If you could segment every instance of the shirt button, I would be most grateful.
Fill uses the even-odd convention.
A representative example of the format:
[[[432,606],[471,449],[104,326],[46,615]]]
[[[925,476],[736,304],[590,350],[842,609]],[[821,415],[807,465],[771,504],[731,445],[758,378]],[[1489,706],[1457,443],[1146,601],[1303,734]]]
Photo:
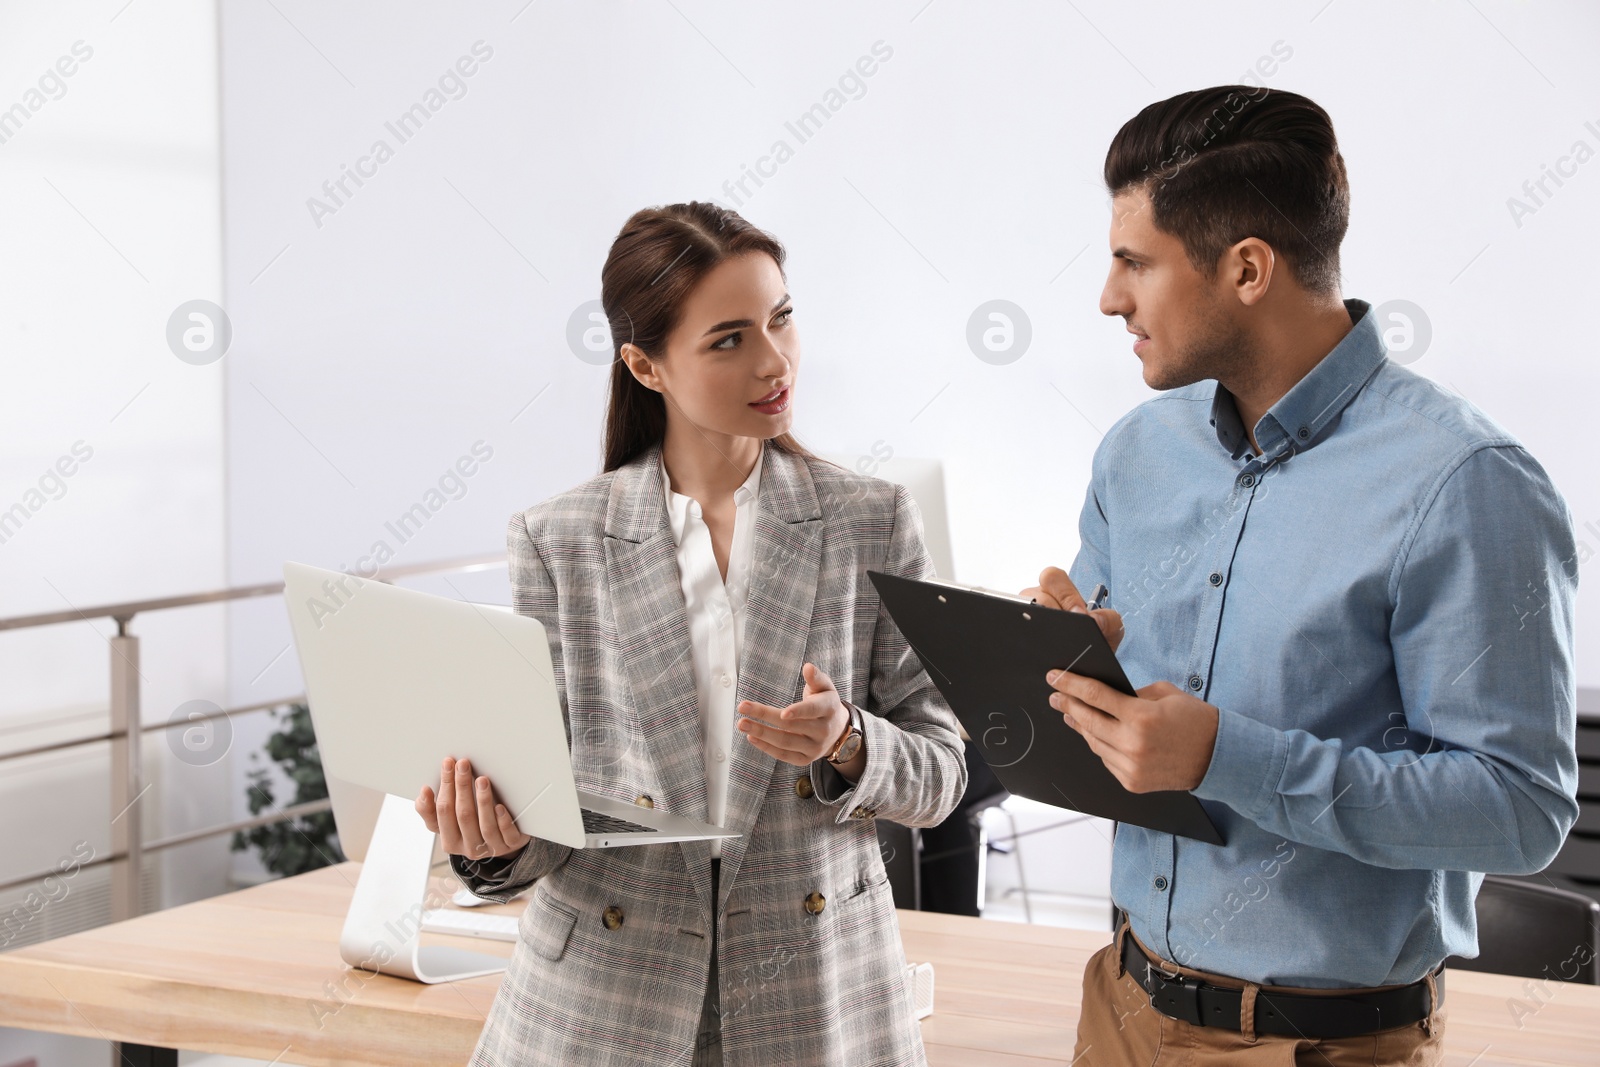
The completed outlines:
[[[1224,577],[1218,572],[1212,572],[1208,577],[1208,581],[1211,586],[1216,587],[1221,585]]]
[[[1168,885],[1167,877],[1158,875],[1154,880],[1154,885],[1157,891],[1165,891]]]
[[[1297,432],[1298,438],[1302,440],[1308,439],[1310,435],[1310,431],[1308,427],[1300,427]]]
[[[817,891],[813,891],[804,898],[804,907],[807,912],[814,915],[820,914],[825,909],[826,897]]]
[[[719,681],[722,686],[727,687],[732,684],[732,679],[727,673],[723,673],[720,677]]]
[[[1196,674],[1191,674],[1187,680],[1188,688],[1192,691],[1199,691],[1202,687],[1204,683],[1200,675]]]
[[[714,751],[714,758],[716,762],[721,763],[725,761],[726,755],[721,749]]]
[[[640,793],[634,800],[635,805],[640,807],[653,809],[654,805],[653,798],[648,794]]]
[[[814,794],[814,789],[810,777],[802,775],[795,780],[794,787],[795,793],[802,799],[811,798]]]
[[[607,906],[602,914],[603,925],[609,930],[617,930],[624,924],[624,910],[616,906]]]

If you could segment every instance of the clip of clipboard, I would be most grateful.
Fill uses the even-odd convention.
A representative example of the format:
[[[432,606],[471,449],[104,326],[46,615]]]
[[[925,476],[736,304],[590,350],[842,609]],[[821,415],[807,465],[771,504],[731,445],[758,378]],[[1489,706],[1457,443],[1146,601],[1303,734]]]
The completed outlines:
[[[940,580],[915,580],[869,570],[868,574],[885,607],[936,685],[1007,791],[1032,800],[1217,845],[1225,842],[1199,800],[1185,791],[1129,793],[1048,701],[1052,688],[1044,679],[1049,669],[1062,668],[1099,680],[1128,695],[1135,692],[1093,616],[1048,607],[1016,596]]]

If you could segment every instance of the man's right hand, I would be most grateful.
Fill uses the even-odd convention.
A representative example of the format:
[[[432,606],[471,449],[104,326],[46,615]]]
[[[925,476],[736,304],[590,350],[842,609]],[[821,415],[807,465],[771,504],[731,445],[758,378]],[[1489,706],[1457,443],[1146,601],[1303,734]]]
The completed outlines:
[[[518,830],[508,809],[495,801],[491,783],[486,776],[474,777],[469,759],[456,760],[447,756],[443,761],[438,793],[424,785],[414,805],[430,832],[439,833],[445,852],[474,860],[503,857],[518,853],[532,839]]]
[[[1064,570],[1050,565],[1041,572],[1038,586],[1022,590],[1020,595],[1037,600],[1041,604],[1058,609],[1083,612],[1087,610],[1087,602]],[[1099,625],[1113,651],[1117,649],[1124,634],[1124,628],[1120,612],[1110,608],[1102,608],[1089,612]]]

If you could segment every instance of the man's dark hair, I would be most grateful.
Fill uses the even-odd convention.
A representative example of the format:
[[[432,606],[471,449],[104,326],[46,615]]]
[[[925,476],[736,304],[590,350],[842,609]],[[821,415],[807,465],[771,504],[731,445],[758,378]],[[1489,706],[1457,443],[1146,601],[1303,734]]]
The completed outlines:
[[[1344,164],[1328,114],[1312,100],[1291,92],[1241,85],[1226,85],[1183,93],[1147,106],[1121,128],[1109,146],[1103,176],[1111,196],[1141,188],[1149,194],[1155,227],[1180,239],[1194,268],[1213,277],[1220,255],[1231,245],[1250,236],[1266,242],[1285,260],[1295,279],[1305,289],[1322,295],[1339,291],[1339,247],[1348,226],[1349,188]]]

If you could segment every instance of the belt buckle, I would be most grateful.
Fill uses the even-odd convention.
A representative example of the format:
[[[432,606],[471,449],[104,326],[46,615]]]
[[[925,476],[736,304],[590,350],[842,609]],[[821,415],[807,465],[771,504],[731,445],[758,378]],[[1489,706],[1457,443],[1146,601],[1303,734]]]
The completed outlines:
[[[1151,987],[1149,993],[1153,1007],[1165,1015],[1196,1025],[1204,1025],[1199,1004],[1199,993],[1202,983],[1196,979],[1186,978],[1175,972],[1170,975],[1147,958],[1146,963],[1147,979]]]

